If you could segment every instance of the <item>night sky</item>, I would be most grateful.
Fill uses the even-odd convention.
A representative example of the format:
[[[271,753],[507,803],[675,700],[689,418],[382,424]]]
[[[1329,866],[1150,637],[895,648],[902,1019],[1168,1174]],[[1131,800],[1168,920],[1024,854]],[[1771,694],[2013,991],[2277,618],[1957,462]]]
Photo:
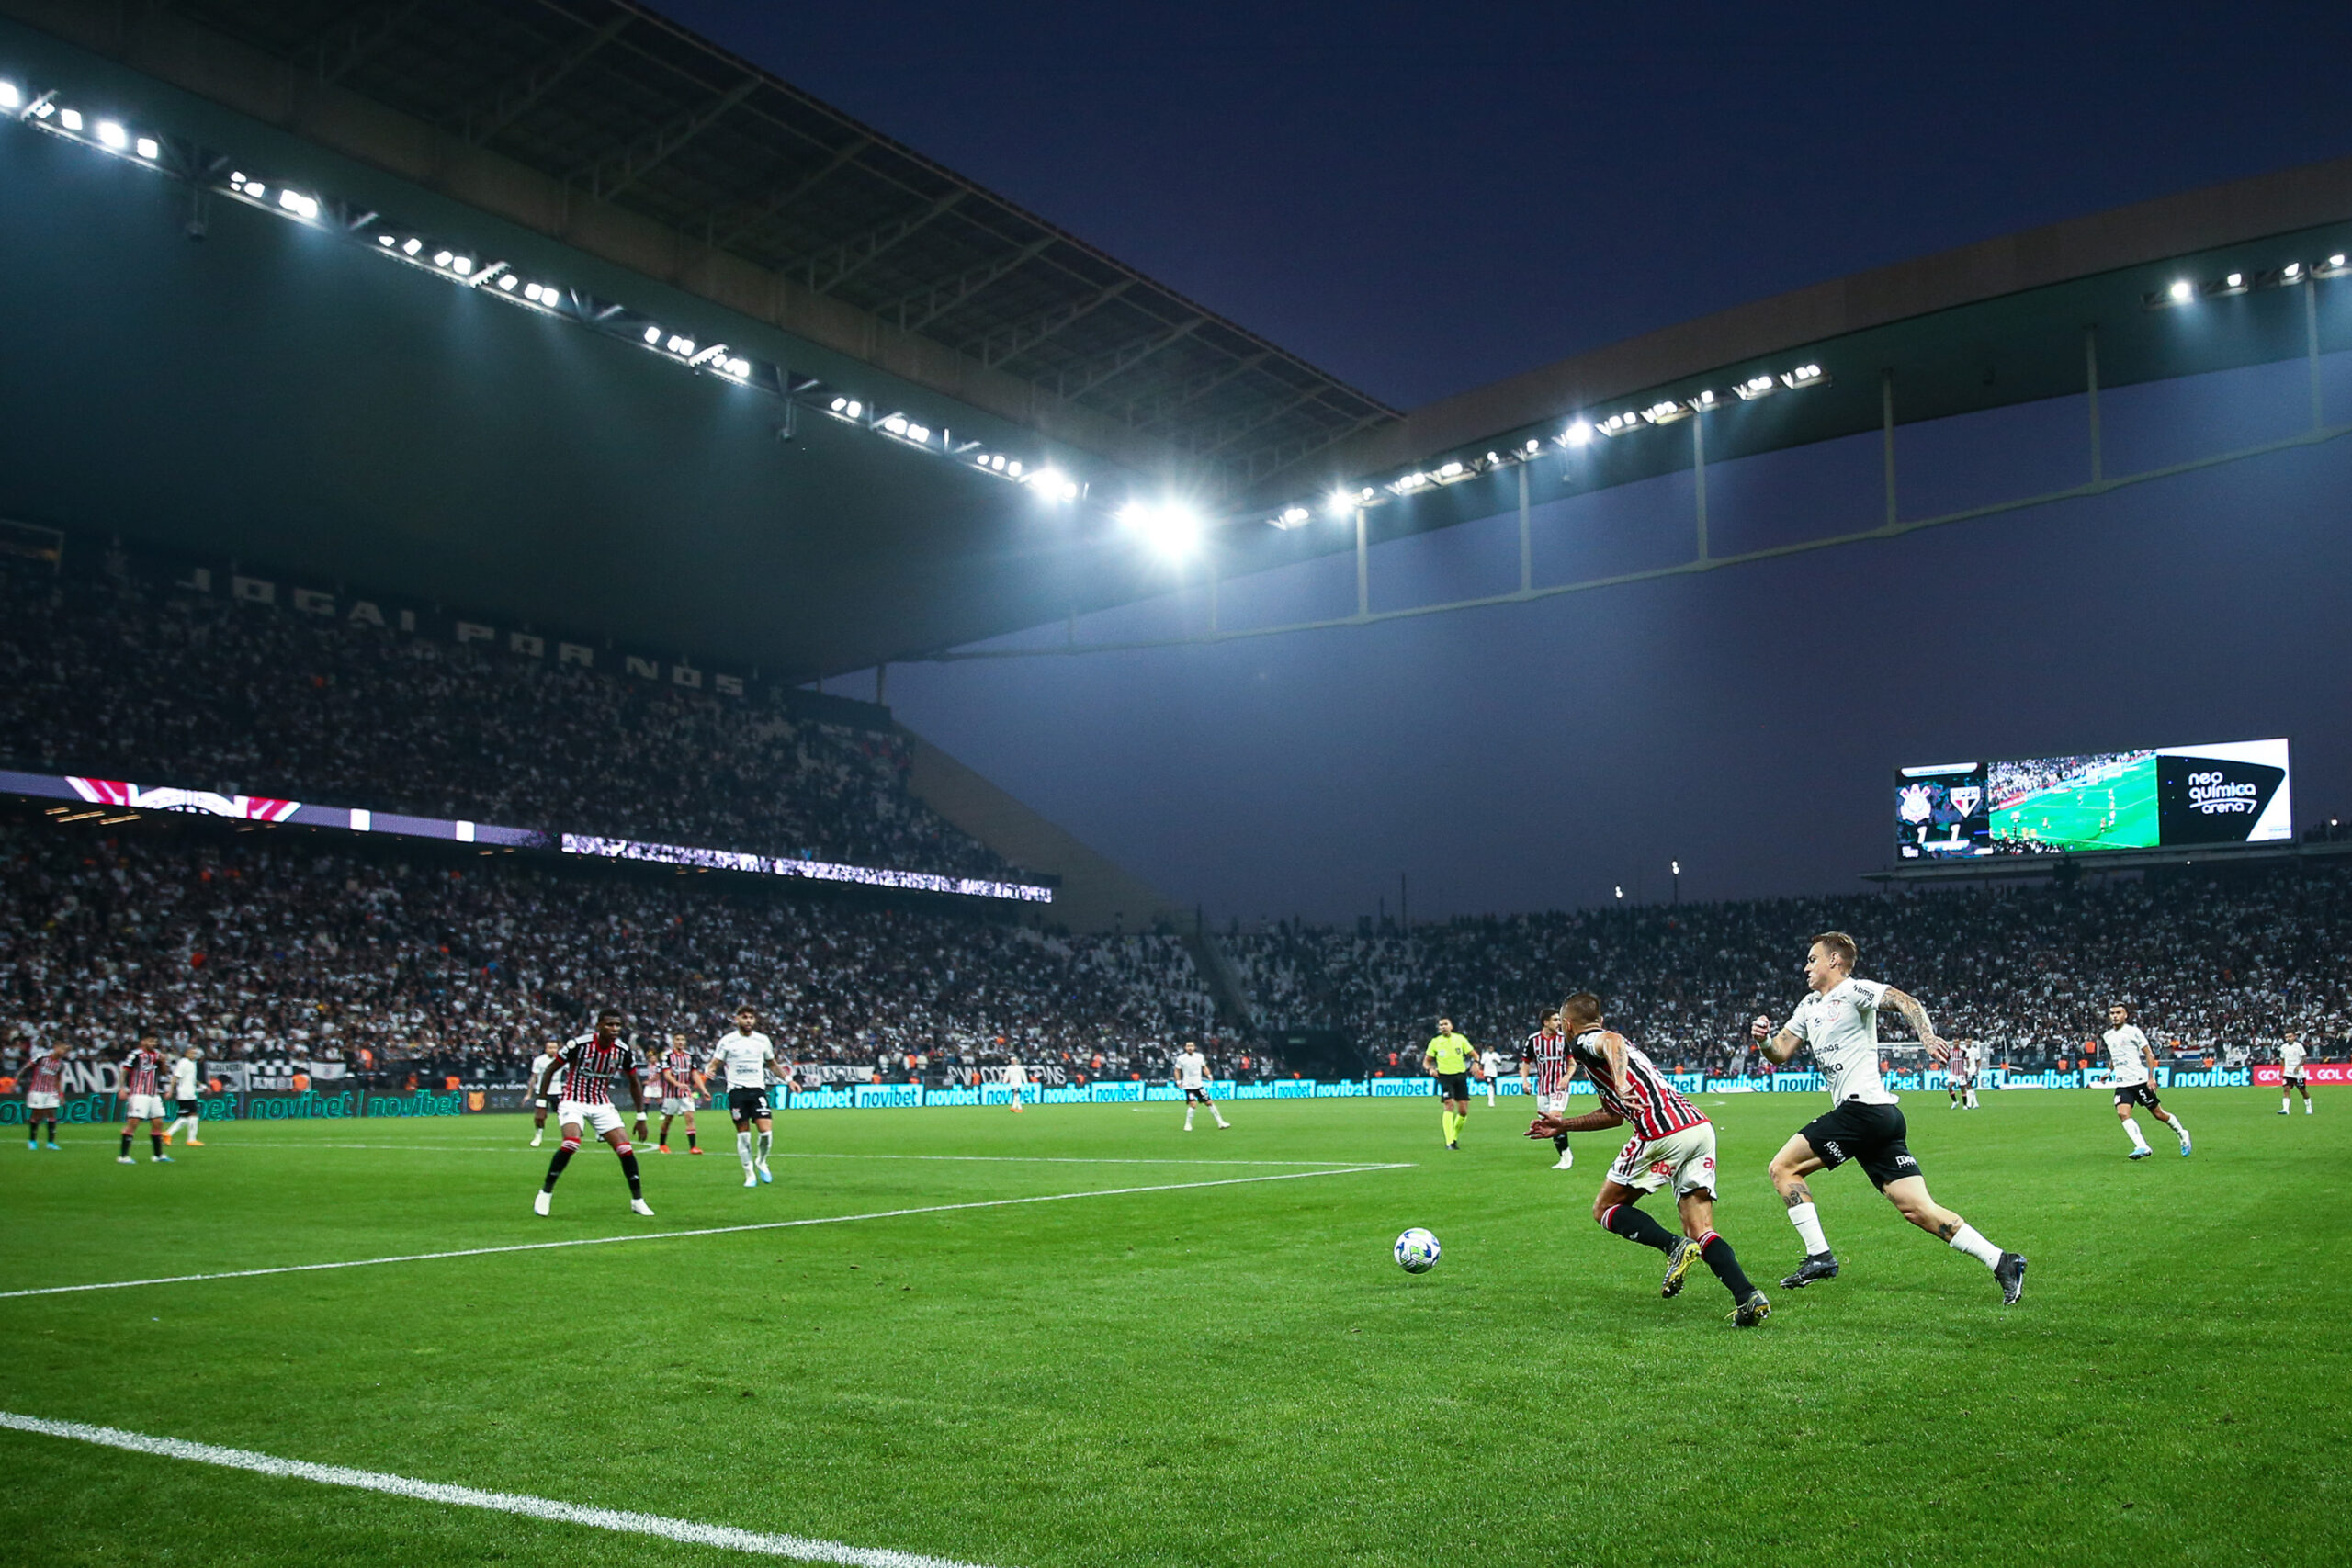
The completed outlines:
[[[1879,6],[1690,6],[1639,14],[1556,7],[1179,6],[820,9],[668,0],[666,11],[1387,401],[1408,407],[1625,336],[1865,268],[2197,186],[2352,152],[2352,7],[1985,7],[1929,18]],[[1217,919],[1370,913],[1409,874],[1416,917],[1666,897],[1674,857],[1687,898],[1848,890],[1891,854],[1889,773],[1897,763],[2292,735],[2299,820],[2352,808],[2352,645],[2341,590],[2352,578],[2352,454],[2335,445],[1888,543],[1521,606],[1164,653],[892,670],[889,696],[902,718],[1124,863]],[[2075,480],[2082,410],[2064,402],[1949,431],[1905,432],[1906,514]],[[2301,367],[2153,389],[2109,406],[2110,472],[2293,430]],[[1875,453],[1848,442],[1713,475],[1719,544],[1871,522]],[[1667,550],[1689,491],[1679,478],[1554,508],[1539,519],[1538,581]],[[1375,602],[1402,604],[1508,584],[1516,540],[1476,525],[1378,552]],[[1347,608],[1341,565],[1289,572],[1227,597],[1227,623]],[[1175,624],[1163,604],[1096,618],[1091,636]],[[2352,367],[2328,367],[2331,420],[2352,414]]]

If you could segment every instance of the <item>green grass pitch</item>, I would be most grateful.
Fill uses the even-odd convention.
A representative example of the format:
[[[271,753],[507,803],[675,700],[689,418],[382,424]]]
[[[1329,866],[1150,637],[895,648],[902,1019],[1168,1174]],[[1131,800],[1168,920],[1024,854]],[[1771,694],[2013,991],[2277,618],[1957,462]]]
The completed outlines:
[[[802,1113],[780,1122],[775,1186],[746,1191],[725,1134],[712,1156],[646,1158],[652,1221],[632,1217],[611,1155],[583,1150],[543,1221],[528,1206],[545,1163],[522,1118],[229,1125],[168,1167],[115,1165],[112,1137],[74,1127],[58,1156],[0,1145],[1,1291],[1274,1175],[1325,1162],[1410,1162],[1396,1168],[571,1248],[0,1299],[0,1408],[454,1483],[1016,1568],[1137,1565],[2151,1562],[2342,1562],[2352,1415],[2344,1170],[2352,1149],[2352,1099],[2280,1119],[2269,1090],[2180,1092],[2199,1152],[2130,1164],[2105,1094],[2011,1091],[1971,1115],[1909,1095],[1913,1145],[1938,1198],[2032,1261],[2024,1303],[2005,1311],[1984,1269],[1902,1224],[1853,1168],[1815,1181],[1843,1277],[1800,1292],[1772,1287],[1798,1250],[1762,1167],[1819,1096],[1728,1097],[1714,1102],[1727,1189],[1718,1223],[1777,1305],[1759,1331],[1729,1327],[1727,1296],[1702,1267],[1677,1302],[1657,1300],[1658,1256],[1599,1231],[1587,1213],[1614,1142],[1583,1137],[1570,1173],[1519,1135],[1528,1109],[1475,1110],[1460,1153],[1444,1151],[1430,1101],[1242,1102],[1232,1131],[1182,1133],[1175,1106]],[[408,1501],[0,1429],[0,1539],[19,1563],[718,1563],[720,1551]],[[1419,1223],[1444,1242],[1437,1270],[1409,1279],[1388,1258],[1396,1233]]]
[[[2054,788],[2029,795],[2016,805],[1991,813],[1990,835],[1996,840],[2028,840],[2068,851],[2156,846],[2159,840],[2157,761],[2152,756],[2131,764],[2113,782],[2085,788]]]

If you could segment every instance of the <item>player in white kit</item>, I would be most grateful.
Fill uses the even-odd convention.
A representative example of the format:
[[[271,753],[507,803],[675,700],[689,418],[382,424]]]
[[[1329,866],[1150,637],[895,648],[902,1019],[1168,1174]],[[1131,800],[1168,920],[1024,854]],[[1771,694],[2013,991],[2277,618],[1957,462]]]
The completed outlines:
[[[2307,1085],[2307,1053],[2300,1038],[2300,1032],[2290,1032],[2279,1048],[2282,1077],[2282,1100],[2278,1114],[2289,1115],[2292,1094],[2301,1093],[2306,1115],[2311,1115],[2312,1109]]]
[[[1496,1108],[1498,1089],[1501,1062],[1498,1053],[1492,1046],[1481,1050],[1478,1059],[1481,1074],[1484,1078],[1490,1109]]]
[[[2190,1136],[2177,1117],[2165,1111],[2155,1094],[2153,1077],[2153,1053],[2143,1032],[2132,1021],[2129,1006],[2118,1002],[2109,1009],[2109,1028],[2104,1032],[2103,1040],[2113,1068],[2113,1093],[2115,1112],[2133,1146],[2127,1158],[2139,1161],[2154,1153],[2143,1136],[2133,1115],[2133,1106],[2144,1106],[2159,1120],[2171,1125],[2177,1137],[2180,1156],[2187,1158],[2192,1152]]]
[[[1833,1109],[1797,1132],[1770,1161],[1768,1170],[1806,1248],[1806,1257],[1782,1285],[1793,1289],[1837,1277],[1840,1267],[1826,1241],[1805,1176],[1853,1159],[1908,1222],[1986,1265],[2002,1289],[2004,1304],[2014,1304],[2021,1296],[2027,1258],[1996,1247],[1956,1213],[1935,1203],[1905,1141],[1907,1129],[1895,1095],[1886,1090],[1881,1075],[1876,1018],[1883,1005],[1904,1013],[1933,1062],[1943,1063],[1951,1055],[1918,1000],[1886,984],[1852,977],[1858,950],[1850,935],[1828,931],[1811,942],[1804,969],[1810,993],[1777,1032],[1767,1016],[1755,1018],[1751,1030],[1763,1055],[1775,1065],[1788,1061],[1801,1045],[1809,1045],[1833,1100]]]
[[[181,1057],[172,1063],[173,1091],[177,1116],[164,1133],[164,1143],[168,1146],[184,1125],[188,1133],[187,1147],[203,1146],[198,1134],[200,1127],[199,1081],[201,1048],[190,1045]]]
[[[562,1043],[550,1038],[545,1043],[543,1055],[532,1062],[528,1070],[527,1097],[534,1110],[534,1133],[530,1147],[541,1146],[547,1117],[558,1108],[558,1085],[555,1074],[561,1066]]]
[[[1011,1108],[1013,1113],[1022,1113],[1027,1085],[1027,1075],[1023,1065],[1017,1056],[1009,1059],[1005,1071],[1005,1081],[1011,1091]]]
[[[704,1070],[708,1077],[725,1071],[728,1106],[736,1129],[738,1151],[746,1188],[774,1180],[767,1162],[772,1145],[772,1115],[767,1098],[770,1081],[784,1081],[789,1077],[777,1059],[771,1039],[757,1029],[758,1014],[746,1004],[734,1011],[734,1029],[718,1040]]]
[[[1187,1042],[1184,1050],[1174,1059],[1172,1083],[1182,1090],[1185,1106],[1184,1131],[1193,1131],[1194,1105],[1206,1105],[1219,1128],[1229,1128],[1230,1124],[1222,1117],[1221,1111],[1208,1093],[1209,1066],[1194,1042]]]

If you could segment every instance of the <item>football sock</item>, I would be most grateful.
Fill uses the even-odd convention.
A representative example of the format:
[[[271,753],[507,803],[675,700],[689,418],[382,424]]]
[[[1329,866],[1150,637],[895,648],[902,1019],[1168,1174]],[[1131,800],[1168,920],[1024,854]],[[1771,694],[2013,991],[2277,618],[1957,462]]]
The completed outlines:
[[[1192,1130],[1193,1123],[1193,1115],[1188,1109],[1184,1123],[1184,1130]]]
[[[2186,1146],[2191,1140],[2183,1122],[2176,1115],[2172,1120],[2172,1128],[2180,1143]]]
[[[2135,1119],[2124,1119],[2122,1125],[2132,1144],[2135,1150],[2146,1150],[2148,1146],[2138,1126]]]
[[[1219,1127],[1226,1127],[1230,1125],[1224,1119],[1219,1111],[1213,1105],[1211,1113]]]
[[[1949,1241],[1949,1245],[1955,1249],[1962,1250],[1991,1269],[1998,1265],[2001,1255],[2000,1249],[1987,1240],[1971,1225],[1962,1223]]]
[[[160,1157],[163,1152],[164,1143],[163,1135],[151,1131],[150,1135],[152,1154]]]
[[[1731,1246],[1714,1232],[1710,1231],[1701,1240],[1701,1254],[1702,1258],[1732,1294],[1736,1303],[1744,1303],[1754,1293],[1755,1288],[1745,1273]]]
[[[1817,1256],[1830,1251],[1818,1219],[1816,1207],[1811,1201],[1788,1207],[1788,1218],[1800,1235],[1808,1256]]]
[[[192,1116],[185,1119],[189,1140],[192,1144],[197,1141],[200,1128],[200,1116]]]
[[[552,1159],[543,1185],[543,1191],[551,1192],[559,1178],[579,1145],[575,1141],[564,1140],[560,1145]]]
[[[773,1131],[761,1131],[757,1135],[757,1164],[766,1165],[772,1145]]]
[[[1670,1250],[1677,1237],[1653,1217],[1631,1202],[1617,1204],[1608,1211],[1603,1221],[1606,1229],[1627,1239],[1663,1251]]]
[[[1450,1110],[1442,1111],[1442,1124],[1444,1142],[1451,1143],[1454,1141],[1456,1119],[1453,1113]]]
[[[129,1156],[132,1134],[127,1131],[120,1135],[119,1156]]]
[[[687,1145],[690,1151],[695,1149],[696,1145],[696,1136],[695,1133],[689,1132],[686,1137]]]
[[[638,1157],[632,1148],[625,1148],[619,1155],[619,1160],[633,1199],[641,1199],[640,1171]]]
[[[1552,1143],[1556,1152],[1564,1154],[1568,1150],[1569,1141],[1566,1134],[1556,1134],[1553,1136]]]
[[[739,1157],[747,1176],[752,1174],[753,1163],[752,1149],[752,1134],[747,1131],[740,1131],[737,1135]]]
[[[1965,1095],[1965,1107],[1972,1110],[1979,1108],[1976,1091],[1972,1088]]]

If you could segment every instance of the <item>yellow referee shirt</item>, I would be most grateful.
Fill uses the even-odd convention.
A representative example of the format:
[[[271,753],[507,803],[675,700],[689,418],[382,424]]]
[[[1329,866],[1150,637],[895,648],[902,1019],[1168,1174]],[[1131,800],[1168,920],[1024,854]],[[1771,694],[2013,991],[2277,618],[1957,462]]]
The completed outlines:
[[[1436,1036],[1429,1043],[1426,1054],[1434,1058],[1438,1074],[1450,1075],[1465,1073],[1473,1047],[1464,1036],[1455,1032]]]

